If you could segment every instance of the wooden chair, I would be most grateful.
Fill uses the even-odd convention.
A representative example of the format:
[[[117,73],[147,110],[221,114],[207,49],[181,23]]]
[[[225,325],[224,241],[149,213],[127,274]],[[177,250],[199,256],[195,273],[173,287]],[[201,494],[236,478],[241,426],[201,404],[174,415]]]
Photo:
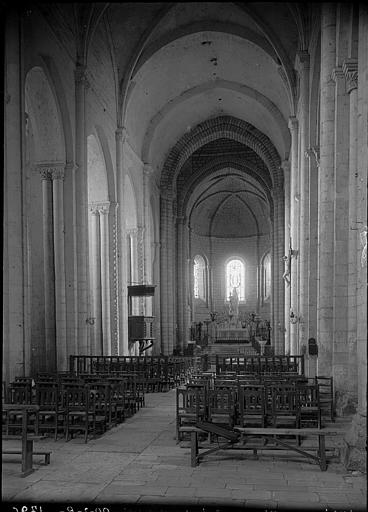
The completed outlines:
[[[126,399],[126,384],[124,380],[115,377],[108,379],[111,389],[110,398],[115,416],[113,416],[113,420],[118,424],[124,422],[125,418],[131,415],[131,411],[128,403]]]
[[[235,422],[235,412],[236,392],[236,388],[232,387],[218,387],[212,390],[207,390],[207,400],[208,406],[207,417],[208,421],[214,423],[222,425],[226,425],[232,428]]]
[[[284,384],[271,385],[272,403],[272,417],[271,422],[273,427],[283,426],[284,427],[298,428],[300,423],[300,413],[298,399],[298,393],[296,388],[294,385]]]
[[[298,404],[300,417],[299,418],[299,428],[321,428],[322,424],[321,419],[321,409],[319,399],[319,389],[317,384],[313,385],[296,384]]]
[[[107,428],[111,428],[115,424],[117,423],[117,418],[116,403],[111,400],[111,387],[108,382],[100,381],[95,382],[90,382],[87,386],[94,400],[95,410],[97,416],[104,416],[105,418]]]
[[[43,432],[53,432],[55,441],[57,440],[59,431],[65,432],[65,405],[62,401],[62,394],[57,383],[53,382],[40,382],[36,384],[36,403],[39,407],[37,414],[36,434]]]
[[[64,397],[66,409],[65,417],[66,425],[66,442],[73,437],[74,432],[83,432],[85,444],[87,442],[90,434],[94,437],[98,432],[103,433],[106,429],[106,419],[104,415],[97,415],[96,410],[95,394],[89,390],[88,386],[75,384],[76,385],[69,384],[67,388],[64,391]]]
[[[190,424],[190,425],[194,425],[199,421],[204,421],[207,417],[207,391],[205,387],[193,387],[191,388],[177,388],[176,393],[176,427],[177,441],[180,441],[180,427]]]
[[[6,404],[17,405],[32,405],[32,386],[29,380],[28,382],[14,382],[10,383],[6,390]],[[8,409],[3,412],[2,422],[3,420],[3,431],[5,435],[16,434],[20,434],[22,427],[22,415],[14,410]],[[35,433],[37,420],[36,413],[34,413],[29,415],[28,420],[28,429]]]
[[[266,402],[265,389],[263,385],[247,385],[245,386],[239,386],[238,391],[238,411],[237,424],[243,427],[253,426],[266,427]]]
[[[319,401],[322,413],[327,413],[331,421],[335,422],[334,400],[333,381],[333,377],[316,376],[315,379],[318,386],[319,392]]]

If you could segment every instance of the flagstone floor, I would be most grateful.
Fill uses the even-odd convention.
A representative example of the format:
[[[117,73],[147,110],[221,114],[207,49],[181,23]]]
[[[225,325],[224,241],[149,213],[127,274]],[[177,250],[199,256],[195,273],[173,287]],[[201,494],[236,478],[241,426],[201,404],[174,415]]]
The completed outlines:
[[[85,444],[81,438],[75,438],[70,441],[46,439],[36,443],[38,449],[48,449],[52,451],[50,465],[43,465],[41,456],[34,456],[35,471],[27,477],[21,478],[19,457],[3,455],[2,474],[2,500],[7,504],[24,503],[93,504],[101,508],[121,504],[144,508],[144,504],[161,507],[186,505],[186,509],[203,509],[213,506],[218,510],[232,507],[245,508],[304,510],[366,510],[366,476],[360,473],[348,472],[337,462],[330,463],[327,472],[321,472],[317,465],[296,453],[284,452],[261,452],[258,460],[254,460],[251,452],[220,452],[207,456],[196,469],[190,466],[190,450],[187,443],[176,444],[175,435],[175,389],[165,393],[147,394],[145,407],[122,424],[110,430],[100,438],[92,440]]]

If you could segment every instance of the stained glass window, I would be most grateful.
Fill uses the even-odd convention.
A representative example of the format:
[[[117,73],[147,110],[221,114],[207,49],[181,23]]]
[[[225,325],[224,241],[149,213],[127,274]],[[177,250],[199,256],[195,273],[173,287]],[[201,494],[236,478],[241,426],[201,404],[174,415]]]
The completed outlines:
[[[204,300],[206,299],[206,283],[205,274],[206,270],[204,258],[198,254],[194,259],[194,297]]]
[[[236,289],[238,297],[240,301],[245,301],[245,266],[243,262],[239,259],[232,259],[227,263],[226,268],[226,300],[229,300],[229,298],[232,293],[234,288]]]

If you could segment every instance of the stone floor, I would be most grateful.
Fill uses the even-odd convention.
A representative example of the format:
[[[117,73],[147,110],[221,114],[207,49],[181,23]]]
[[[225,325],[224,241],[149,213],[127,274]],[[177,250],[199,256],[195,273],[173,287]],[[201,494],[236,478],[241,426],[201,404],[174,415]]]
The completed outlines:
[[[261,452],[259,460],[252,460],[252,452],[219,452],[209,456],[196,468],[190,467],[190,450],[187,443],[175,444],[175,389],[167,393],[147,394],[146,406],[135,415],[100,438],[84,443],[82,438],[76,438],[66,443],[62,438],[56,442],[50,439],[37,442],[37,448],[52,449],[51,465],[43,466],[41,457],[34,456],[35,471],[26,478],[20,477],[20,460],[9,455],[3,456],[2,475],[2,499],[13,512],[11,505],[29,503],[63,504],[60,511],[68,504],[89,505],[121,510],[158,508],[162,510],[166,509],[199,510],[226,510],[230,507],[277,510],[281,509],[298,510],[366,510],[366,477],[359,473],[349,473],[337,462],[330,462],[327,472],[321,472],[318,466],[295,453],[283,452]]]

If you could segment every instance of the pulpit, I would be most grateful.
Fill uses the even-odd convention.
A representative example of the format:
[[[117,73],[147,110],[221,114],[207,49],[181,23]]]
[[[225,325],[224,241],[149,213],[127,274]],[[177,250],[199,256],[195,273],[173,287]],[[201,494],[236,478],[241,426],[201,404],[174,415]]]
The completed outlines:
[[[141,354],[153,346],[154,338],[154,316],[137,315],[133,315],[133,300],[141,298],[154,297],[155,285],[130,285],[128,288],[128,334],[129,342],[130,346],[135,343],[139,343],[139,354]]]

